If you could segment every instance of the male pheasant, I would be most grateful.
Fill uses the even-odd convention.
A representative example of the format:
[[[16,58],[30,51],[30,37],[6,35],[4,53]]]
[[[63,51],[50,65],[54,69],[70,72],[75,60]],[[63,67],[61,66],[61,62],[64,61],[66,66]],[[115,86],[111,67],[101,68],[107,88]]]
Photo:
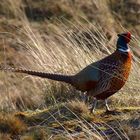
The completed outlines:
[[[130,50],[127,44],[131,41],[131,36],[130,32],[125,32],[127,33],[118,34],[117,47],[116,51],[110,55],[100,60],[89,65],[82,70],[78,73],[74,75],[63,75],[47,73],[22,69],[11,68],[2,70],[9,70],[13,72],[25,73],[31,75],[38,76],[44,78],[53,79],[51,80],[61,81],[70,84],[75,87],[75,88],[84,92],[86,92],[86,95],[89,96],[96,98],[96,100],[93,105],[91,109],[91,113],[94,110],[97,102],[97,100],[105,100],[106,109],[109,110],[109,108],[107,104],[107,98],[115,93],[123,87],[128,78],[130,72],[131,66],[131,61],[132,59]]]

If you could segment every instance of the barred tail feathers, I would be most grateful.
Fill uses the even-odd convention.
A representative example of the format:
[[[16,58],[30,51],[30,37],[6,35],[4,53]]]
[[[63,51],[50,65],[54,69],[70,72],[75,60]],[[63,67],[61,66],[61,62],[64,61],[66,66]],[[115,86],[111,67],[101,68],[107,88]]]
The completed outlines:
[[[6,68],[2,69],[5,71],[9,71],[14,72],[23,73],[31,75],[36,76],[43,78],[47,78],[52,80],[59,81],[67,83],[72,84],[72,76],[66,75],[55,74],[42,72],[29,70],[24,69],[12,68]]]

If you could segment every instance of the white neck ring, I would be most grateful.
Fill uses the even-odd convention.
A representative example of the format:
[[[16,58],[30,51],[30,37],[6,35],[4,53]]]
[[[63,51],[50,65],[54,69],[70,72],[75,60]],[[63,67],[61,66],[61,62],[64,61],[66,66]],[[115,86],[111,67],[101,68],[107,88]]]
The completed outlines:
[[[118,50],[122,52],[130,52],[130,51],[129,47],[128,49],[125,49],[119,48]]]

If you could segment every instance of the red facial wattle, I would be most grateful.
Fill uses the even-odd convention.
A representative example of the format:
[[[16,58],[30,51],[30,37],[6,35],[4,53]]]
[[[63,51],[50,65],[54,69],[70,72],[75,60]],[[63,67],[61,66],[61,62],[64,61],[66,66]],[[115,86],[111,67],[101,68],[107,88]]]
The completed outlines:
[[[129,43],[131,38],[131,34],[132,33],[128,32],[125,38],[126,39],[126,43]]]

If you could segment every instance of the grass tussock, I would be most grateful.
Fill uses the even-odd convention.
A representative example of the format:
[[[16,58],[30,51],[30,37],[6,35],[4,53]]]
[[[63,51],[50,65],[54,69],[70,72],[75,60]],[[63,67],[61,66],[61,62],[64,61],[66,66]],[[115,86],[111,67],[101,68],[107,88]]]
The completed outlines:
[[[76,114],[82,115],[83,114],[87,114],[89,111],[87,105],[85,103],[78,100],[72,100],[74,101],[70,101],[67,105],[67,106],[70,110]]]
[[[5,133],[8,134],[8,133],[12,135],[16,135],[21,133],[25,131],[27,128],[26,124],[22,121],[15,117],[13,116],[15,115],[9,115],[11,114],[7,115],[8,114],[4,115],[0,115],[0,131],[1,133]]]
[[[0,115],[0,139],[15,139],[28,140],[51,139],[93,139],[97,140],[112,139],[118,138],[119,139],[137,139],[139,136],[139,131],[133,129],[135,122],[133,119],[139,120],[138,114],[140,101],[139,94],[140,77],[139,66],[140,53],[139,48],[140,44],[138,36],[140,34],[138,22],[139,13],[133,8],[138,6],[137,2],[128,2],[122,1],[117,3],[113,0],[100,1],[86,0],[88,1],[72,0],[68,1],[64,0],[57,1],[53,0],[44,1],[22,0],[3,0],[0,4],[0,62],[2,67],[15,67],[61,74],[71,75],[77,73],[87,65],[108,55],[114,51],[117,38],[117,33],[130,30],[135,37],[131,40],[130,47],[133,53],[133,65],[130,77],[125,87],[112,97],[110,99],[111,108],[119,108],[119,113],[114,115],[104,113],[101,105],[98,112],[93,115],[89,114],[88,106],[81,102],[81,97],[82,93],[76,90],[72,87],[63,83],[26,75],[24,74],[17,74],[6,72],[0,72],[0,110],[3,112],[11,112],[26,111],[14,114],[16,115]],[[130,9],[128,12],[127,8],[130,4],[131,3]],[[131,12],[135,10],[135,14]]]

